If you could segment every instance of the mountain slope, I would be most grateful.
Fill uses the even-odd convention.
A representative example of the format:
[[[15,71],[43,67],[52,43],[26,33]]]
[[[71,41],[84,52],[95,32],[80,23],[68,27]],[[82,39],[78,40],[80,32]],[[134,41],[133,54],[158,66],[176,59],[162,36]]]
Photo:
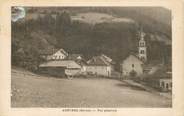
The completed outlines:
[[[138,32],[141,26],[146,34],[145,39],[147,44],[148,50],[148,57],[150,61],[155,60],[162,61],[163,57],[170,58],[171,49],[171,26],[170,24],[171,20],[170,15],[170,11],[166,10],[162,8],[153,8],[115,7],[81,7],[47,8],[40,8],[38,7],[33,9],[27,8],[27,13],[26,18],[33,14],[40,16],[36,18],[32,18],[21,20],[17,22],[12,22],[12,41],[13,39],[12,47],[14,56],[11,57],[17,57],[16,52],[17,54],[18,49],[23,48],[30,55],[31,59],[40,60],[39,58],[37,59],[36,55],[40,55],[39,50],[46,49],[58,48],[62,48],[71,53],[79,53],[84,55],[88,59],[95,55],[103,53],[112,58],[118,64],[131,52],[137,52],[138,42]],[[80,20],[72,20],[72,18],[76,18],[80,18]],[[163,43],[170,43],[166,45]],[[36,52],[36,54],[32,54]]]

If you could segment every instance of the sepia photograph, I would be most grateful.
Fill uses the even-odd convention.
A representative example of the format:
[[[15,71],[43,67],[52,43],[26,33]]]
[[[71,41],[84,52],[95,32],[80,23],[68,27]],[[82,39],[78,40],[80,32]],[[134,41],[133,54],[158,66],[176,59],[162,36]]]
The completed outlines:
[[[29,6],[11,6],[11,92],[10,96],[11,102],[10,104],[12,108],[35,108],[39,107],[44,108],[172,108],[172,88],[173,83],[172,78],[172,13],[170,9],[164,7],[150,6],[126,6],[62,6],[47,6],[43,7]]]

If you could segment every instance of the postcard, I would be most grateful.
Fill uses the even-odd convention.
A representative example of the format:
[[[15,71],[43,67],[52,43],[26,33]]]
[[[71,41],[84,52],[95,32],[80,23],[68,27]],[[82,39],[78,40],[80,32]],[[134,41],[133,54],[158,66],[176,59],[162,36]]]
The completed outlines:
[[[50,115],[114,115],[129,116],[133,115],[158,116],[180,116],[184,115],[182,101],[184,97],[182,90],[183,84],[183,55],[183,21],[182,2],[178,1],[113,1],[103,1],[99,2],[95,1],[42,1],[38,0],[32,1],[21,1],[10,1],[2,2],[0,16],[2,20],[0,34],[2,39],[1,46],[1,88],[0,99],[1,97],[0,108],[3,116],[20,115]]]

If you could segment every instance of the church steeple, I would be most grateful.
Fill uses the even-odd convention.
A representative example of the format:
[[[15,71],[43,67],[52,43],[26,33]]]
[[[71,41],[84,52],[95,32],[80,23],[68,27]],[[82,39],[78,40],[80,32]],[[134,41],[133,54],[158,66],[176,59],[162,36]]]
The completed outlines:
[[[142,27],[139,33],[139,39],[138,52],[138,57],[144,61],[147,61],[147,50],[146,43],[144,39],[144,36],[147,34],[144,33]]]

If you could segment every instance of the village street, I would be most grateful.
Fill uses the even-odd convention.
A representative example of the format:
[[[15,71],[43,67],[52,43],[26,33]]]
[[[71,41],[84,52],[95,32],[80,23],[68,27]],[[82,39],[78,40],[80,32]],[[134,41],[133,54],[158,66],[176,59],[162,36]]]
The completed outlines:
[[[166,98],[155,94],[150,93],[140,88],[135,87],[121,81],[109,79],[99,78],[100,79],[94,78],[86,78],[88,79],[80,78],[75,78],[71,80],[64,78],[58,78],[40,77],[36,75],[30,75],[28,74],[24,75],[18,72],[19,73],[12,73],[12,94],[11,98],[12,102],[12,107],[171,107],[171,99]]]

